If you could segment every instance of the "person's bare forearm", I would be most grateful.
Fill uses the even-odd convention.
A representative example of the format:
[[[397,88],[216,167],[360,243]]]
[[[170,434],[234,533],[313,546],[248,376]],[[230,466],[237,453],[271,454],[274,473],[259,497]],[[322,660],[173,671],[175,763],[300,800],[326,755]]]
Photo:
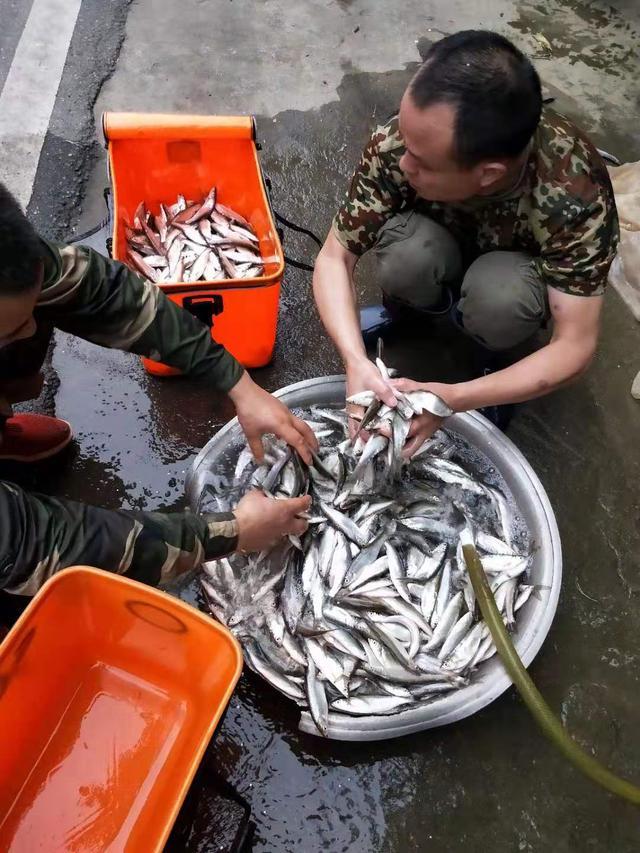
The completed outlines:
[[[367,357],[361,333],[353,276],[355,260],[328,251],[326,245],[318,256],[314,269],[313,286],[315,300],[323,324],[333,341],[346,365]]]
[[[552,341],[546,346],[508,368],[477,379],[448,386],[445,395],[449,404],[456,412],[509,403],[518,403],[546,395],[570,383],[586,370],[595,350],[595,344],[560,340]]]
[[[425,389],[442,397],[454,411],[460,412],[487,407],[522,402],[546,395],[568,384],[580,376],[589,366],[596,349],[599,332],[599,320],[603,301],[601,296],[585,298],[555,290],[549,287],[549,305],[554,324],[553,338],[549,344],[506,369],[469,381],[455,384],[435,383],[419,383],[409,379],[393,380],[394,389],[405,393]],[[426,412],[413,418],[404,452],[405,457],[411,457],[422,445],[447,419]]]
[[[342,247],[335,235],[331,231],[316,261],[313,282],[314,295],[321,319],[342,358],[345,368],[347,397],[360,391],[371,390],[389,406],[394,406],[396,401],[393,391],[383,378],[375,364],[369,360],[362,336],[353,276],[357,257]]]

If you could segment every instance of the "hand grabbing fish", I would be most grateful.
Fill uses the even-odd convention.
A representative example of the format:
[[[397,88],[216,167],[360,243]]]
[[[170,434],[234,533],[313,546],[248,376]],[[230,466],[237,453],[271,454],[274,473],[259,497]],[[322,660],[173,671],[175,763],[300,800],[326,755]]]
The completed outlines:
[[[304,421],[294,416],[282,402],[256,384],[245,372],[239,381],[228,393],[236,409],[238,420],[245,434],[250,448],[257,462],[261,463],[264,458],[264,449],[261,436],[273,433],[295,449],[307,464],[311,464],[313,451],[318,450],[318,442],[313,432]]]
[[[301,536],[307,530],[308,521],[300,515],[307,512],[311,505],[311,498],[307,496],[281,500],[275,500],[256,490],[248,493],[239,501],[234,513],[238,526],[238,550],[245,552],[258,552],[272,549],[282,537],[290,535]]]
[[[351,406],[350,419],[358,425],[349,429],[354,443],[361,437],[363,441],[368,441],[370,431],[388,439],[393,444],[390,452],[395,459],[409,459],[442,424],[445,418],[454,412],[436,390],[448,386],[424,385],[406,379],[396,380],[392,378],[392,372],[378,355],[376,359],[376,368],[386,387],[385,395],[389,389],[393,394],[392,405],[386,403],[372,390],[364,390],[347,396],[347,411]],[[391,470],[397,475],[397,463]],[[353,410],[354,406],[360,407],[358,411]]]
[[[446,418],[452,414],[447,402],[447,398],[451,387],[443,383],[420,383],[407,379],[393,379],[391,383],[395,391],[405,395],[412,401],[415,409],[422,406],[422,411],[414,413],[411,422],[403,452],[403,456],[406,460],[411,458],[437,430],[441,428]],[[446,403],[444,408],[439,407],[438,400]]]
[[[363,358],[347,364],[347,412],[350,417],[349,429],[353,441],[362,433],[364,441],[367,437],[366,428],[370,420],[374,418],[381,405],[385,405],[390,408],[394,408],[396,399],[394,392],[389,382],[389,378],[385,368],[385,376],[381,372],[379,367],[364,356]]]

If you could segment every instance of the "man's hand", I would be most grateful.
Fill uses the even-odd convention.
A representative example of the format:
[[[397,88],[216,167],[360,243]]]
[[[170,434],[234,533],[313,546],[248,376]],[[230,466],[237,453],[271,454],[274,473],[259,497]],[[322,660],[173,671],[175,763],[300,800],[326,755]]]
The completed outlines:
[[[312,464],[311,449],[318,450],[318,444],[314,433],[306,423],[293,415],[285,405],[251,380],[246,371],[236,385],[228,393],[235,406],[239,422],[245,434],[250,448],[257,462],[261,463],[264,458],[264,448],[262,442],[262,435],[272,433],[295,449],[307,464]]]
[[[374,363],[365,356],[346,364],[346,397],[360,392],[370,390],[374,392],[378,398],[388,405],[393,407],[396,403],[396,399],[391,387],[383,378],[380,372]],[[347,413],[362,416],[364,408],[347,403]],[[349,428],[352,438],[358,428],[358,422],[350,418],[349,423]]]
[[[412,418],[411,425],[403,451],[402,455],[404,459],[409,459],[417,452],[427,439],[431,437],[442,425],[445,419],[426,412],[421,415],[417,415]]]
[[[421,415],[413,417],[403,452],[403,458],[411,458],[428,438],[432,436],[442,425],[446,419],[425,412]],[[437,395],[448,403],[451,397],[451,386],[443,383],[420,383],[407,379],[391,380],[392,387],[404,393],[418,390],[429,391]]]
[[[238,525],[238,550],[249,551],[259,551],[271,548],[280,539],[288,534],[301,535],[307,530],[308,522],[303,518],[298,518],[299,514],[307,511],[311,505],[310,496],[288,499],[278,499],[270,498],[258,491],[251,491],[240,500],[234,512]]]

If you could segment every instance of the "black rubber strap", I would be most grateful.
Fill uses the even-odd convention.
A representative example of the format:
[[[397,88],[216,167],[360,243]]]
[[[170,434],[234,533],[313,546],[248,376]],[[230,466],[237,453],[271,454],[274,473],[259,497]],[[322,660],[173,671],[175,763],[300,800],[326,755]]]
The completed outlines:
[[[298,225],[287,219],[280,214],[274,211],[276,221],[287,228],[302,234],[308,237],[316,243],[320,249],[322,246],[322,242],[318,236],[308,229]],[[284,260],[290,266],[308,272],[313,272],[314,266],[295,259],[290,258],[285,255]],[[279,228],[279,233],[282,240],[283,232]]]
[[[286,227],[299,233],[301,233],[307,236],[317,244],[319,248],[322,248],[322,242],[318,236],[311,231],[290,221],[275,211],[276,220]]]
[[[70,242],[75,243],[79,243],[83,241],[87,238],[94,235],[100,231],[108,226],[109,222],[109,218],[102,219],[102,221],[92,228],[78,235],[74,235],[70,241]]]
[[[286,264],[292,267],[303,270],[303,271],[312,272],[314,271],[314,267],[304,262],[289,258],[285,254],[284,259]]]

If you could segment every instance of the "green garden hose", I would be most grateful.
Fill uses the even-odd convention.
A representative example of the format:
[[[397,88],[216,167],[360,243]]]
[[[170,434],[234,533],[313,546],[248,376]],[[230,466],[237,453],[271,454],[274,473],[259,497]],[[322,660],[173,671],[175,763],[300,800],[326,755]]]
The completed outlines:
[[[518,655],[506,629],[483,569],[481,561],[474,546],[464,543],[463,548],[466,563],[483,618],[491,633],[495,646],[510,677],[539,726],[548,738],[552,741],[571,763],[587,776],[607,790],[635,804],[640,806],[640,788],[615,775],[591,756],[584,752],[565,730],[561,723],[553,713],[535,686]]]

